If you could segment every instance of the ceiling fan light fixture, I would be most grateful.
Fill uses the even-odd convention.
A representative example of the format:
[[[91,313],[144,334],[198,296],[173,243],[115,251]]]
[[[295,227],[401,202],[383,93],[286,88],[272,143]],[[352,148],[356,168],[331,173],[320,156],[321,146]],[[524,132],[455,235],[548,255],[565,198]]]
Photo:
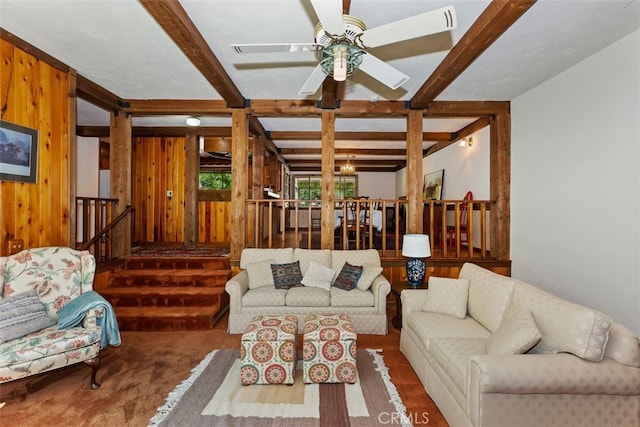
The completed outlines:
[[[333,77],[335,81],[342,81],[346,80],[347,74],[347,57],[348,51],[345,46],[338,45],[334,49]]]
[[[196,127],[200,126],[201,122],[200,118],[195,116],[189,116],[188,118],[187,116],[186,123],[187,125],[192,127]]]
[[[362,57],[363,53],[361,49],[356,46],[343,41],[326,47],[322,49],[322,59],[320,63],[322,69],[325,74],[331,76],[337,81],[344,81],[346,78],[354,73],[362,62]]]

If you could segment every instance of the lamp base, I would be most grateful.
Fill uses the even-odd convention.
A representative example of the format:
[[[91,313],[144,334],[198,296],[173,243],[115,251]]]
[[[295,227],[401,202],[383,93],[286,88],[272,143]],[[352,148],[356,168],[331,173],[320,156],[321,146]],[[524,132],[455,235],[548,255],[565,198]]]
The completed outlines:
[[[409,285],[416,287],[421,286],[423,282],[425,274],[426,268],[426,264],[423,259],[419,258],[408,258],[406,266],[407,277]]]

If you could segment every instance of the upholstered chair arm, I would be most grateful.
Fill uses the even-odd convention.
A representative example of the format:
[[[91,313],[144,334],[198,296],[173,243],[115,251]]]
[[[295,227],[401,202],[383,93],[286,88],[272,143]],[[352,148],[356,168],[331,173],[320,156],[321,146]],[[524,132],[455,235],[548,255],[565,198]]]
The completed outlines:
[[[241,311],[242,305],[242,296],[249,290],[249,279],[247,271],[243,270],[227,281],[225,288],[230,297],[230,312],[237,313]]]
[[[371,290],[374,295],[374,305],[376,313],[381,314],[386,312],[386,302],[387,296],[390,292],[391,286],[387,279],[381,274],[372,282]]]
[[[422,311],[422,307],[424,303],[427,296],[427,289],[410,289],[401,293],[401,297],[403,316],[404,318],[409,312],[416,311]]]

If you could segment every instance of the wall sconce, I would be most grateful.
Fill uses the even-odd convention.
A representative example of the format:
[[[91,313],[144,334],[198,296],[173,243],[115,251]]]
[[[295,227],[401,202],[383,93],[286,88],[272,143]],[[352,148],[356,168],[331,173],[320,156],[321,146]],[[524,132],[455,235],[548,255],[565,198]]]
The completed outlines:
[[[473,138],[471,137],[465,137],[467,138],[462,138],[458,145],[461,147],[472,147],[473,145]]]
[[[188,116],[186,120],[186,124],[189,126],[196,127],[200,126],[201,122],[200,118],[195,116]]]

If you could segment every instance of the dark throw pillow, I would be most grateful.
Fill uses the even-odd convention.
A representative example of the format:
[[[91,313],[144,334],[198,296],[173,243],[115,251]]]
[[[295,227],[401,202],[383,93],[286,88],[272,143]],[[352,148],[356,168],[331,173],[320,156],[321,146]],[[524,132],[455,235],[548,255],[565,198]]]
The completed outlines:
[[[303,277],[301,271],[299,261],[294,261],[296,262],[281,264],[271,264],[271,268],[274,282],[276,289],[287,289],[294,287],[301,286],[301,282]]]
[[[358,281],[363,271],[363,266],[355,266],[345,262],[344,266],[335,280],[333,284],[337,288],[349,291],[355,288]]]

